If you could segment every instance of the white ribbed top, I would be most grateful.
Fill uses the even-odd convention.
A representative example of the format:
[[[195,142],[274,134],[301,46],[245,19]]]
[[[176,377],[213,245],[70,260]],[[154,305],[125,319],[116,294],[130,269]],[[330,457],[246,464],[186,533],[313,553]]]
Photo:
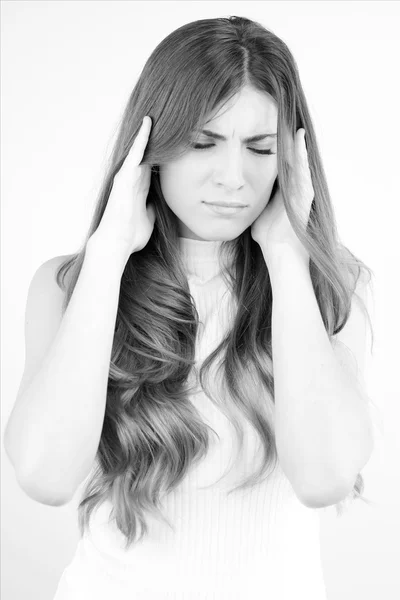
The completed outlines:
[[[236,464],[230,462],[236,446],[236,431],[224,415],[199,387],[191,397],[202,416],[221,437],[211,436],[209,453],[163,501],[164,513],[174,526],[175,532],[157,517],[148,516],[149,535],[125,552],[123,536],[112,521],[108,522],[112,503],[105,502],[92,514],[90,530],[79,542],[73,558],[62,574],[54,600],[148,600],[245,600],[250,599],[281,600],[326,600],[319,546],[319,510],[306,508],[298,499],[280,467],[267,480],[250,489],[226,495],[226,491],[254,470],[260,456],[260,443],[252,427],[244,423],[245,439],[243,452]],[[180,243],[190,288],[200,319],[196,360],[197,365],[217,346],[231,324],[232,316],[231,294],[222,278],[218,255],[220,241],[201,241],[180,237]]]

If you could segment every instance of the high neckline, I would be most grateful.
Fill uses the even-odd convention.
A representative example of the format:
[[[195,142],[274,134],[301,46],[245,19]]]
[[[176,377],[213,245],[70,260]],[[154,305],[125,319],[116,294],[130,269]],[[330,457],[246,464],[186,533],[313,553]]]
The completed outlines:
[[[223,266],[227,264],[227,257],[226,252],[223,256],[223,265],[219,258],[220,249],[223,242],[219,240],[207,241],[209,240],[200,240],[183,237],[178,237],[182,257],[187,275],[199,277],[202,281],[206,281],[222,273]]]

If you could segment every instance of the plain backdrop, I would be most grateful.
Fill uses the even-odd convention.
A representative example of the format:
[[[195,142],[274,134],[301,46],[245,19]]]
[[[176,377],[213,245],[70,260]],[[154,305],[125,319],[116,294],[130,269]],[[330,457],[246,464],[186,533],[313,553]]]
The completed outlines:
[[[55,256],[75,252],[83,240],[123,108],[148,57],[158,43],[177,27],[196,19],[238,15],[257,20],[286,41],[297,62],[319,142],[342,241],[374,271],[374,299],[370,306],[375,336],[365,375],[368,391],[385,420],[384,435],[376,441],[373,457],[362,472],[372,507],[358,501],[339,519],[331,507],[321,511],[322,558],[329,600],[393,600],[400,597],[398,567],[400,563],[399,476],[399,335],[400,221],[399,84],[398,72],[400,11],[399,2],[249,2],[9,1],[1,4],[1,144],[2,254],[1,258],[2,434],[17,393],[24,366],[24,315],[28,286],[35,271],[43,262]],[[77,513],[78,495],[65,507],[49,507],[32,501],[18,486],[2,442],[1,485],[2,565],[2,600],[52,599],[63,569],[72,558],[78,538]]]

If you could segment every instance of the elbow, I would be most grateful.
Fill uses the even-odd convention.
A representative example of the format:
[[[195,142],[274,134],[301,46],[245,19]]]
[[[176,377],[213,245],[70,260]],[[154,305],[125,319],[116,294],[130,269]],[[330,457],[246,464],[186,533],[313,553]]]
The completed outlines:
[[[339,477],[337,473],[329,478],[325,479],[322,484],[320,480],[314,479],[309,479],[314,483],[303,486],[301,490],[297,495],[302,503],[309,508],[324,508],[341,502],[350,495],[354,487],[358,475],[368,462],[373,451],[374,442],[371,436],[363,445],[359,444],[360,453],[358,457],[357,464],[353,468],[351,474]]]
[[[72,500],[74,493],[67,491],[63,490],[65,478],[57,480],[51,485],[50,481],[32,469],[32,465],[29,469],[26,465],[22,466],[21,463],[20,450],[18,446],[14,447],[10,444],[7,428],[6,430],[3,442],[3,446],[10,461],[13,468],[17,483],[20,488],[29,497],[35,501],[45,505],[59,507],[67,504]],[[61,477],[60,472],[57,477]]]
[[[303,504],[308,508],[324,508],[338,503],[344,500],[351,492],[354,485],[354,481],[352,482],[338,482],[334,485],[331,484],[329,487],[320,485],[307,486],[300,491],[296,492],[296,494],[302,504]]]
[[[44,486],[37,483],[40,479],[25,475],[17,474],[16,478],[19,486],[31,499],[45,505],[57,507],[63,506],[69,503],[73,499],[73,494],[65,493],[58,493],[57,491],[48,489]]]

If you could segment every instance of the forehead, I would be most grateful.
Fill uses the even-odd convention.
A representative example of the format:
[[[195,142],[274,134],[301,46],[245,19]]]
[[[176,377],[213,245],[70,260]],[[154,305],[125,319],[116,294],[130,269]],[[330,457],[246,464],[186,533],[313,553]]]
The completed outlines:
[[[232,127],[248,134],[259,132],[259,128],[264,131],[276,132],[278,117],[277,103],[267,92],[263,92],[247,86],[221,107],[215,111],[205,122],[204,127],[213,125],[213,130],[217,127],[231,129]]]

